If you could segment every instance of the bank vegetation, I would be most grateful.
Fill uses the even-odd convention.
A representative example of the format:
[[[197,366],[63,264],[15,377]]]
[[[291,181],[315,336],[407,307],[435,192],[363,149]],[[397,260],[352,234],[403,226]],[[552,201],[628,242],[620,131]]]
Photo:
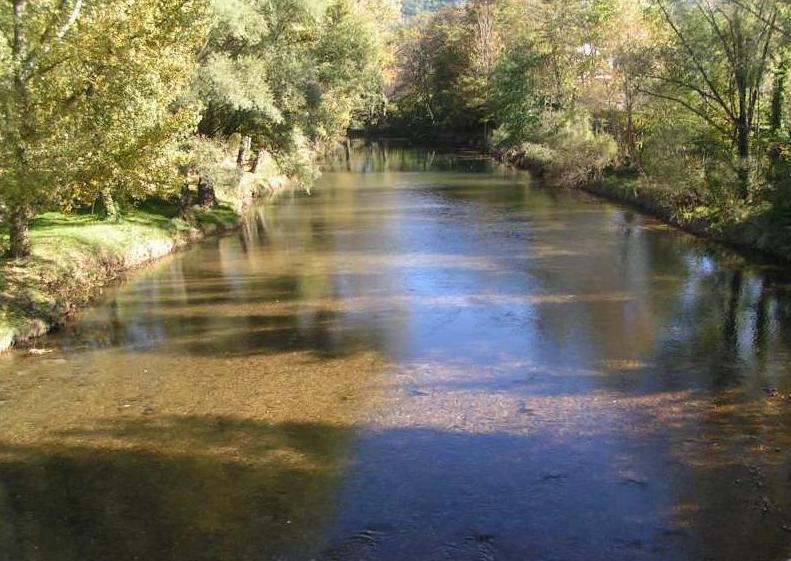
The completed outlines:
[[[349,126],[381,111],[384,101],[385,68],[391,55],[390,33],[401,16],[399,7],[384,0],[11,0],[0,9],[0,250],[6,255],[0,262],[0,349],[47,329],[119,271],[165,253],[210,231],[234,226],[240,208],[253,196],[280,186],[288,179],[309,183],[316,172],[315,155],[344,136]]]
[[[506,161],[538,173],[555,185],[582,187],[635,203],[687,229],[791,257],[791,158],[787,95],[791,32],[788,5],[776,0],[474,0],[417,17],[401,30],[388,132],[409,132],[425,138],[473,139]]]

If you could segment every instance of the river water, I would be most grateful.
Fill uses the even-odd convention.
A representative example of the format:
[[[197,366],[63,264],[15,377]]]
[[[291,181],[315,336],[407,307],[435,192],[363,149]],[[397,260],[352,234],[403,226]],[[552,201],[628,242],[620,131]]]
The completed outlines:
[[[32,356],[20,351],[0,357],[0,561],[544,560],[783,560],[791,556],[791,311],[791,281],[783,269],[697,240],[629,210],[580,194],[553,191],[474,155],[371,147],[356,150],[351,161],[330,166],[310,194],[297,190],[256,208],[242,232],[212,240],[135,272],[60,331],[36,343],[51,352]]]

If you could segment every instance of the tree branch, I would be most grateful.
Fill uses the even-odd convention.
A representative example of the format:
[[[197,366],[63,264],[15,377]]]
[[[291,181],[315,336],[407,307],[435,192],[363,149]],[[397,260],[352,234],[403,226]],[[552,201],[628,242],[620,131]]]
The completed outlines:
[[[752,126],[757,100],[769,53],[769,48],[772,37],[772,29],[777,16],[777,10],[774,9],[769,21],[764,23],[766,27],[760,35],[761,36],[766,32],[766,36],[757,73],[753,78],[751,86],[748,114],[748,126]]]
[[[645,74],[645,78],[657,80],[677,85],[691,90],[699,95],[710,109],[717,111],[719,110],[720,106],[716,99],[710,94],[704,90],[693,84],[665,76],[651,75]]]
[[[745,3],[740,0],[728,0],[733,4],[745,10],[752,15],[757,18],[761,20],[765,23],[768,23],[765,17],[760,12],[756,12],[753,8],[749,6]],[[787,39],[791,39],[791,32],[776,24],[776,20],[771,24],[773,30],[781,34]]]
[[[700,75],[711,92],[713,98],[723,109],[730,119],[735,120],[734,112],[724,101],[706,72],[699,60],[697,55],[688,42],[681,31],[676,25],[663,3],[660,1],[658,4],[662,12],[665,19],[691,58],[693,64]]]
[[[706,1],[706,9],[704,9],[702,4],[698,4],[699,10],[705,18],[706,18],[720,40],[724,51],[733,69],[736,69],[736,57],[735,48],[733,49],[729,48],[727,39],[719,26],[714,15],[713,10],[707,0]],[[733,40],[732,25],[730,20],[721,8],[717,7],[716,11],[721,14],[728,23],[731,33],[732,38]]]
[[[48,53],[52,47],[50,40],[55,19],[54,17],[39,39],[39,48],[29,53],[26,57],[22,65],[22,73],[26,81],[33,76],[44,74],[59,64],[50,65],[43,70],[33,71],[34,66],[40,57]],[[72,9],[67,19],[54,35],[54,43],[61,42],[70,29],[74,26],[80,16],[83,5],[83,0],[76,0],[75,4]],[[66,6],[66,0],[62,0],[58,9],[63,10]]]
[[[83,4],[83,0],[77,0],[68,19],[61,27],[56,34],[56,39],[60,42],[69,30],[76,22],[80,15],[82,8]]]
[[[730,138],[733,132],[728,130],[714,120],[708,115],[682,99],[672,96],[651,91],[638,87],[637,91],[656,98],[663,99],[676,103],[684,107],[702,119],[708,124],[713,127],[725,136]]]

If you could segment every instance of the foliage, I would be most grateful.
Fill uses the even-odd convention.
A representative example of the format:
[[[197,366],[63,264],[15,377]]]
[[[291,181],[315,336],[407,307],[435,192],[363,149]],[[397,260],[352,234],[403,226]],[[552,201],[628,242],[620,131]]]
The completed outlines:
[[[643,184],[662,187],[682,209],[679,214],[702,215],[695,208],[736,221],[753,213],[791,216],[791,141],[788,124],[787,74],[791,59],[789,6],[776,0],[482,0],[401,4],[398,0],[30,0],[12,0],[0,10],[0,210],[15,256],[29,253],[28,226],[36,212],[72,209],[98,199],[136,201],[175,194],[194,173],[207,185],[235,184],[266,155],[286,172],[310,179],[315,175],[314,153],[340,139],[350,128],[377,127],[411,135],[465,137],[540,165],[559,181],[579,184],[610,171],[649,178]],[[415,14],[402,23],[401,13]]]
[[[185,152],[182,158],[182,165],[192,173],[202,178],[212,185],[230,185],[237,184],[241,178],[241,170],[235,165],[234,156],[229,150],[226,143],[215,139],[195,135],[184,148]]]
[[[501,146],[514,145],[521,143],[533,137],[540,122],[543,112],[549,108],[550,102],[539,93],[539,80],[538,71],[543,62],[542,57],[529,37],[525,37],[516,43],[516,48],[500,62],[493,74],[493,90],[490,101],[490,109],[500,123],[494,143]]]
[[[200,38],[203,7],[199,1],[167,0],[152,3],[141,0],[103,0],[83,5],[83,1],[15,0],[0,10],[0,30],[4,64],[0,70],[0,197],[12,219],[12,234],[24,229],[34,211],[55,205],[69,207],[74,200],[89,199],[105,188],[137,193],[172,183],[175,140],[194,124],[195,107],[189,104],[173,107],[182,84],[187,84],[193,70],[192,53]],[[26,241],[20,238],[14,246],[17,253],[27,253]],[[181,31],[178,42],[173,40],[174,31]]]
[[[546,170],[562,183],[580,183],[607,172],[644,177],[646,189],[661,189],[678,208],[678,215],[717,216],[718,221],[741,221],[752,215],[791,216],[791,189],[789,153],[787,78],[791,32],[790,8],[777,0],[497,0],[491,3],[492,28],[488,34],[492,65],[482,68],[473,63],[480,24],[468,15],[487,3],[473,0],[464,7],[449,8],[412,20],[401,33],[403,46],[396,83],[396,113],[390,124],[398,131],[421,130],[424,136],[463,131],[472,139],[483,129],[491,146],[526,166]]]
[[[405,0],[402,4],[402,10],[405,17],[410,18],[420,15],[425,12],[435,12],[447,7],[451,7],[458,6],[461,2],[458,0]]]
[[[313,163],[306,153],[319,145],[339,139],[354,120],[371,120],[383,109],[384,67],[390,55],[390,29],[401,15],[398,2],[387,0],[129,0],[13,0],[0,9],[0,210],[11,234],[11,252],[20,257],[30,252],[27,230],[32,217],[41,210],[70,209],[100,197],[114,209],[113,197],[134,200],[176,193],[185,181],[184,170],[191,170],[208,180],[207,185],[238,181],[239,174],[265,150],[290,163],[289,168],[311,176]],[[242,135],[237,157],[225,154],[230,136]],[[225,170],[228,160],[238,162],[239,170]]]
[[[588,118],[579,115],[572,118],[557,112],[544,112],[538,120],[528,141],[519,144],[507,151],[506,159],[517,163],[523,167],[548,175],[554,180],[564,185],[573,186],[579,185],[600,177],[606,168],[612,164],[617,154],[617,144],[607,133],[598,133],[591,130]]]
[[[383,86],[381,75],[386,50],[382,41],[385,28],[398,13],[391,3],[380,1],[352,3],[347,0],[283,0],[264,2],[257,0],[214,0],[214,25],[207,45],[201,53],[202,64],[196,80],[195,91],[206,107],[199,130],[206,136],[241,134],[262,138],[271,150],[284,152],[290,144],[295,130],[302,129],[312,142],[331,141],[343,134],[357,112],[373,114]],[[248,15],[240,19],[239,11]]]
[[[305,184],[310,185],[316,177],[317,171],[313,161],[313,152],[310,147],[308,140],[299,128],[292,131],[287,148],[278,158],[278,166],[286,175],[298,177]]]
[[[488,121],[487,100],[489,95],[491,71],[500,50],[499,39],[494,31],[495,4],[488,0],[478,0],[459,7],[446,8],[416,20],[401,31],[399,56],[395,62],[397,71],[393,91],[395,106],[390,125],[417,133],[427,133],[433,129],[477,135]]]

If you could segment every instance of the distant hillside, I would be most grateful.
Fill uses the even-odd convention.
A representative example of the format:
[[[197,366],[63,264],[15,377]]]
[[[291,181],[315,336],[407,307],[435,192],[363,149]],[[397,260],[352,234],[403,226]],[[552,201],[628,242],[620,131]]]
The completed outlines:
[[[402,0],[402,13],[407,17],[412,17],[422,12],[427,11],[431,12],[436,11],[446,6],[453,6],[461,4],[465,0]]]

